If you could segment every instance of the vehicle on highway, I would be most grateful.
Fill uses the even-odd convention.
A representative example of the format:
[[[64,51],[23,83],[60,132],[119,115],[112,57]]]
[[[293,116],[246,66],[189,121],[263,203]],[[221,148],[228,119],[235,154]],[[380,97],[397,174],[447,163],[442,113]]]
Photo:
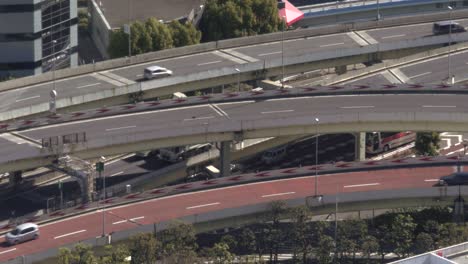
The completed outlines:
[[[263,154],[261,158],[263,162],[264,162],[267,164],[271,164],[273,163],[281,160],[286,156],[287,152],[287,146],[285,145],[272,149],[268,150]]]
[[[458,23],[454,21],[438,21],[440,22],[435,22],[433,25],[433,33],[434,35],[445,34],[453,33],[466,32],[466,29]]]
[[[162,160],[167,161],[173,163],[178,162],[201,153],[205,152],[211,149],[213,144],[209,143],[203,143],[205,144],[200,144],[183,146],[164,148],[160,149],[159,152],[158,157]]]
[[[151,66],[144,69],[144,78],[147,80],[157,78],[161,78],[169,76],[170,76],[174,73],[170,70],[159,66]]]
[[[406,131],[404,132],[378,132],[366,133],[366,154],[374,154],[382,152],[386,152],[392,149],[412,142],[416,140],[416,132]]]
[[[33,223],[25,223],[20,225],[19,225],[13,230],[9,232],[5,235],[5,239],[8,244],[13,245],[27,241],[37,239],[39,236],[39,226]]]
[[[439,185],[445,186],[456,185],[467,185],[468,183],[468,173],[466,172],[457,172],[450,175],[441,177],[439,181]]]

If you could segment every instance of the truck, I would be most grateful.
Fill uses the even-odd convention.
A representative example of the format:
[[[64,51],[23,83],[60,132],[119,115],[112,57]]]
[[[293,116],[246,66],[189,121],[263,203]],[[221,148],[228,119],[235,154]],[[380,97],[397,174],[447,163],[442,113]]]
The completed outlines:
[[[205,152],[211,149],[213,144],[209,143],[202,143],[204,144],[200,144],[183,146],[164,148],[160,149],[158,155],[158,157],[162,160],[167,161],[172,163],[179,162],[188,158]]]

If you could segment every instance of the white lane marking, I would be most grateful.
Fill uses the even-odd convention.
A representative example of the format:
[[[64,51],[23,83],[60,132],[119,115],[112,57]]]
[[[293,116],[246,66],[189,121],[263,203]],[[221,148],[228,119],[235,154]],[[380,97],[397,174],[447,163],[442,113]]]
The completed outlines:
[[[123,129],[134,128],[137,126],[125,126],[127,127],[123,127],[111,128],[105,130],[107,131],[119,130]]]
[[[286,192],[284,193],[280,193],[265,195],[260,196],[263,198],[269,197],[280,196],[286,195],[295,194],[295,192]]]
[[[435,182],[440,180],[438,179],[426,179],[423,181],[428,182]]]
[[[115,173],[110,175],[110,176],[114,176],[119,175],[124,173],[124,171],[122,171]]]
[[[0,252],[0,255],[6,253],[11,252],[17,249],[18,248],[12,248],[14,249],[10,249],[5,251]]]
[[[349,185],[343,187],[345,188],[349,188],[360,187],[373,186],[380,185],[380,183],[370,183],[369,184],[365,184],[353,185]]]
[[[356,109],[371,108],[375,108],[375,106],[344,106],[339,108],[346,109]]]
[[[422,105],[423,108],[456,108],[456,106],[444,105]]]
[[[16,102],[18,102],[32,99],[37,98],[41,97],[39,96],[41,95],[35,95],[37,96],[33,96],[29,97],[16,100]]]
[[[423,76],[426,75],[433,73],[431,72],[426,72],[424,73],[418,74],[407,78],[409,78],[410,79]]]
[[[222,62],[223,61],[217,60],[219,61],[215,61],[203,63],[197,64],[197,66],[201,66],[205,65],[214,64]]]
[[[198,208],[212,206],[221,204],[218,202],[215,203],[213,203],[200,205],[188,207],[185,209],[193,209]]]
[[[220,108],[217,106],[212,104],[208,105],[218,114],[221,116],[225,116],[228,117],[228,114]]]
[[[213,116],[208,116],[204,117],[200,117],[194,118],[185,119],[182,121],[192,121],[197,120],[210,119],[215,117]]]
[[[66,234],[54,237],[54,239],[56,239],[72,235],[84,232],[87,230],[80,230],[78,231],[77,231]]]
[[[384,39],[393,38],[406,36],[406,34],[401,34],[397,35],[394,35],[382,37],[382,39]]]
[[[98,82],[99,83],[94,83],[86,85],[84,85],[76,87],[78,89],[89,87],[94,86],[102,84]]]
[[[143,75],[144,74],[140,74],[136,75],[136,77],[142,77]]]
[[[331,44],[321,45],[318,47],[326,47],[339,45],[343,45],[345,43],[341,42],[339,43],[333,43]]]
[[[275,111],[271,111],[261,112],[261,114],[266,114],[281,113],[292,112],[295,110],[279,110]]]
[[[258,56],[266,56],[275,54],[279,54],[283,52],[281,51],[276,51],[278,52],[274,52],[266,53],[258,54]]]
[[[145,217],[143,216],[139,216],[141,217],[137,217],[126,220],[123,220],[111,223],[114,225],[123,223],[128,222],[128,221],[133,222],[137,220],[142,219]]]

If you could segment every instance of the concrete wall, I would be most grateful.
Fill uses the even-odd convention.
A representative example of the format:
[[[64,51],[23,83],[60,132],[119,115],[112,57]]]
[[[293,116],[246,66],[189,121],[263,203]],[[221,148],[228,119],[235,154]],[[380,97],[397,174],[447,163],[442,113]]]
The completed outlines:
[[[91,4],[89,9],[91,16],[90,26],[91,30],[91,36],[95,44],[103,57],[107,59],[109,58],[108,54],[107,49],[109,43],[110,35],[110,31],[111,29],[109,24],[105,18],[102,12],[99,8],[96,0],[90,0]]]

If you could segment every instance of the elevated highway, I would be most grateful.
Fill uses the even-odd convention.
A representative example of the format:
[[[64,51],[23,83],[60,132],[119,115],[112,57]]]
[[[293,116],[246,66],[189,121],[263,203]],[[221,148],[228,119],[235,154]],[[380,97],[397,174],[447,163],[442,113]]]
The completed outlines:
[[[105,234],[112,234],[112,241],[120,240],[138,232],[149,232],[162,229],[169,220],[178,219],[191,223],[211,222],[231,218],[226,224],[232,226],[243,222],[243,216],[268,210],[268,205],[271,201],[284,200],[290,205],[302,205],[313,194],[315,178],[308,173],[303,177],[282,179],[278,180],[252,183],[167,196],[119,206],[112,206],[113,200],[104,201],[107,207],[104,211],[92,211],[69,218],[41,225],[41,236],[38,240],[10,247],[0,244],[0,262],[12,259],[11,263],[17,263],[15,257],[23,255],[27,261],[42,259],[55,255],[60,247],[79,241],[103,245],[104,239],[95,239],[102,234],[103,218],[105,222]],[[323,203],[309,204],[315,213],[323,212],[327,204],[334,204],[336,197],[339,197],[341,210],[359,210],[381,208],[374,204],[369,207],[364,206],[345,209],[347,203],[353,203],[379,201],[387,201],[383,206],[390,206],[388,202],[392,200],[405,198],[418,199],[416,205],[421,205],[422,198],[427,198],[425,204],[446,204],[447,198],[458,195],[458,187],[451,187],[443,189],[431,187],[439,177],[452,173],[456,168],[450,165],[437,167],[406,168],[361,172],[353,172],[333,174],[322,174],[318,179],[319,194],[323,195]],[[192,189],[186,185],[173,186],[181,192]],[[215,181],[227,181],[236,178],[248,177],[249,175],[227,177]],[[156,195],[164,195],[165,189],[148,190]],[[135,200],[144,193],[128,195],[127,199]],[[293,169],[313,171],[313,166]],[[211,181],[195,183],[209,187]],[[269,178],[265,173],[259,173],[257,178]],[[385,161],[396,164],[403,161]],[[466,188],[462,188],[462,194],[466,193]],[[287,174],[287,170],[281,171]],[[105,212],[105,218],[101,217]],[[432,200],[440,202],[429,202]]]
[[[63,70],[56,72],[55,87],[58,93],[57,107],[63,111],[70,111],[102,105],[120,104],[170,94],[176,91],[188,91],[237,82],[238,78],[242,81],[281,76],[281,58],[283,53],[286,74],[302,72],[310,70],[396,57],[404,55],[419,49],[449,42],[448,36],[432,36],[432,23],[401,26],[401,25],[445,19],[445,14],[434,14],[417,17],[408,17],[395,20],[390,19],[379,25],[369,22],[284,32],[285,47],[284,54],[281,48],[282,33],[277,33],[253,37],[220,41],[146,54]],[[48,111],[49,107],[49,92],[54,86],[52,72],[35,77],[31,77],[0,83],[1,98],[0,121]],[[144,82],[140,82],[144,68],[155,63],[173,69],[175,74],[172,78]],[[453,41],[464,41],[468,38],[468,34],[453,34]],[[468,11],[455,11],[453,18],[466,18]],[[461,25],[468,25],[467,20],[460,20]],[[240,75],[235,71],[236,67],[240,70]]]
[[[281,90],[275,98],[258,100],[252,97],[237,102],[213,103],[175,108],[125,114],[51,125],[23,130],[14,134],[2,133],[0,143],[0,171],[5,172],[43,166],[53,161],[58,155],[73,154],[85,159],[122,153],[207,142],[230,141],[253,138],[261,138],[293,135],[372,131],[455,131],[464,132],[468,131],[468,118],[466,102],[468,96],[462,91],[467,88],[460,86],[460,93],[448,94],[435,93],[429,94],[409,94],[401,91],[396,94],[369,94],[311,97],[298,97],[284,96]],[[86,141],[72,144],[63,141],[63,136],[86,132]],[[57,136],[58,141],[56,146],[41,148],[39,141]],[[421,90],[422,85],[408,85],[408,90]],[[451,87],[444,85],[434,86],[435,90],[443,91]],[[351,90],[360,90],[364,93],[365,87],[352,85]],[[393,89],[391,85],[383,90]],[[37,142],[36,146],[30,141]]]

